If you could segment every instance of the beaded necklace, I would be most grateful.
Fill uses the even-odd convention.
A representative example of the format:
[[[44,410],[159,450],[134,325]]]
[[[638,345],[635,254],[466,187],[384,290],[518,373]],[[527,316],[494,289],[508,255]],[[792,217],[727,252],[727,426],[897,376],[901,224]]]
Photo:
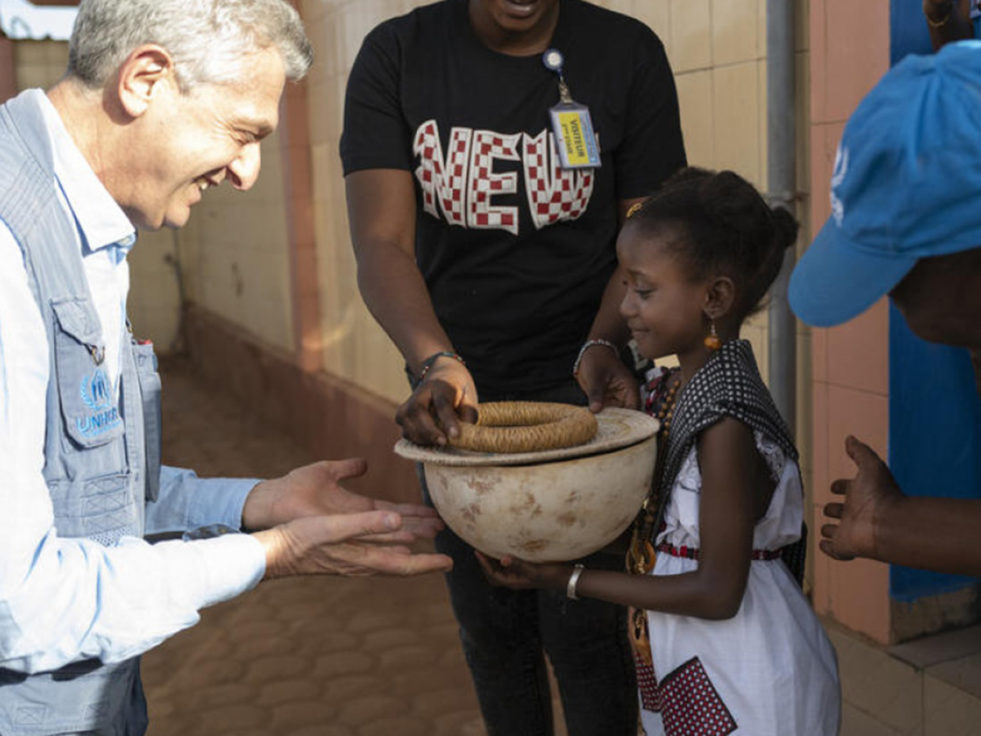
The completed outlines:
[[[675,405],[682,380],[680,374],[667,387],[655,416],[660,423],[657,439],[657,457],[650,492],[644,502],[634,526],[625,562],[627,571],[633,574],[646,574],[653,568],[655,559],[655,550],[652,542],[653,528],[658,517],[656,511],[659,482],[665,459]],[[660,397],[655,390],[646,402],[648,410],[652,409]]]

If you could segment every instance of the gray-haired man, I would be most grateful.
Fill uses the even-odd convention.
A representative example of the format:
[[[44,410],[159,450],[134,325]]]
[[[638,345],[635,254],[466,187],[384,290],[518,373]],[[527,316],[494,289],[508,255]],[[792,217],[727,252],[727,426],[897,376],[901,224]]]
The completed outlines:
[[[346,492],[337,482],[365,471],[361,460],[313,464],[273,481],[201,480],[189,471],[160,467],[154,420],[159,389],[151,348],[134,343],[124,327],[128,274],[125,257],[138,228],[181,227],[205,190],[227,179],[238,190],[251,188],[260,170],[259,141],[276,127],[283,84],[306,73],[312,56],[297,13],[282,0],[83,0],[72,37],[68,75],[48,92],[29,90],[0,107],[0,734],[11,736],[57,733],[143,734],[147,712],[139,679],[138,655],[198,620],[198,609],[231,597],[267,578],[290,574],[407,574],[446,569],[452,564],[442,555],[411,555],[404,547],[379,544],[432,536],[441,524],[432,512],[415,506],[391,506]],[[148,545],[142,535],[218,525],[264,531]]]

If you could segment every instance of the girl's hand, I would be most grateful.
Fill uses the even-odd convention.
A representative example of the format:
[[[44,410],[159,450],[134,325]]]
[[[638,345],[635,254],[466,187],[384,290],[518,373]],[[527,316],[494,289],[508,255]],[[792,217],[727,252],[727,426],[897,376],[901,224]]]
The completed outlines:
[[[637,381],[625,364],[620,359],[618,353],[604,345],[596,345],[586,350],[582,356],[576,378],[583,391],[587,396],[590,410],[596,414],[607,406],[639,409],[639,389]]]
[[[574,569],[571,565],[556,563],[537,564],[507,556],[498,561],[475,550],[475,553],[487,579],[492,585],[506,587],[513,589],[543,589],[564,590]]]

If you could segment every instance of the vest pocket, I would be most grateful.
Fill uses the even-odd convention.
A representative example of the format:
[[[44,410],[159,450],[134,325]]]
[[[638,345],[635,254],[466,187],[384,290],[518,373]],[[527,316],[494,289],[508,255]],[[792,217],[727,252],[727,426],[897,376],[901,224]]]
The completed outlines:
[[[108,665],[92,660],[63,668],[57,671],[35,674],[15,684],[0,688],[0,733],[15,735],[70,734],[98,736],[126,733],[143,733],[145,725],[142,690],[139,678],[139,660],[135,658]]]
[[[85,298],[52,301],[52,307],[58,321],[54,331],[55,371],[63,419],[67,434],[76,445],[85,448],[101,446],[123,435],[124,427],[118,404],[118,384],[111,383],[104,364],[105,348],[96,313],[89,299]]]
[[[114,545],[123,536],[141,537],[141,520],[138,506],[134,502],[130,474],[118,473],[75,482],[65,481],[49,483],[49,490],[55,511],[55,526],[60,537],[88,537],[106,546]]]

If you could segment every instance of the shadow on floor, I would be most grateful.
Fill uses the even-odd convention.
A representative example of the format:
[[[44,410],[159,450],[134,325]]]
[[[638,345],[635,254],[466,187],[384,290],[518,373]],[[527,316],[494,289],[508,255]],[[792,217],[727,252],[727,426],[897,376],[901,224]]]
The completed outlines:
[[[442,577],[433,575],[408,580],[319,578],[287,579],[264,584],[240,598],[202,612],[201,624],[181,633],[143,657],[143,672],[151,720],[149,736],[436,736],[483,736],[484,732]],[[213,393],[195,381],[186,362],[169,361],[164,364],[164,462],[195,469],[203,476],[272,477],[315,459],[284,437],[250,416],[247,409]]]

